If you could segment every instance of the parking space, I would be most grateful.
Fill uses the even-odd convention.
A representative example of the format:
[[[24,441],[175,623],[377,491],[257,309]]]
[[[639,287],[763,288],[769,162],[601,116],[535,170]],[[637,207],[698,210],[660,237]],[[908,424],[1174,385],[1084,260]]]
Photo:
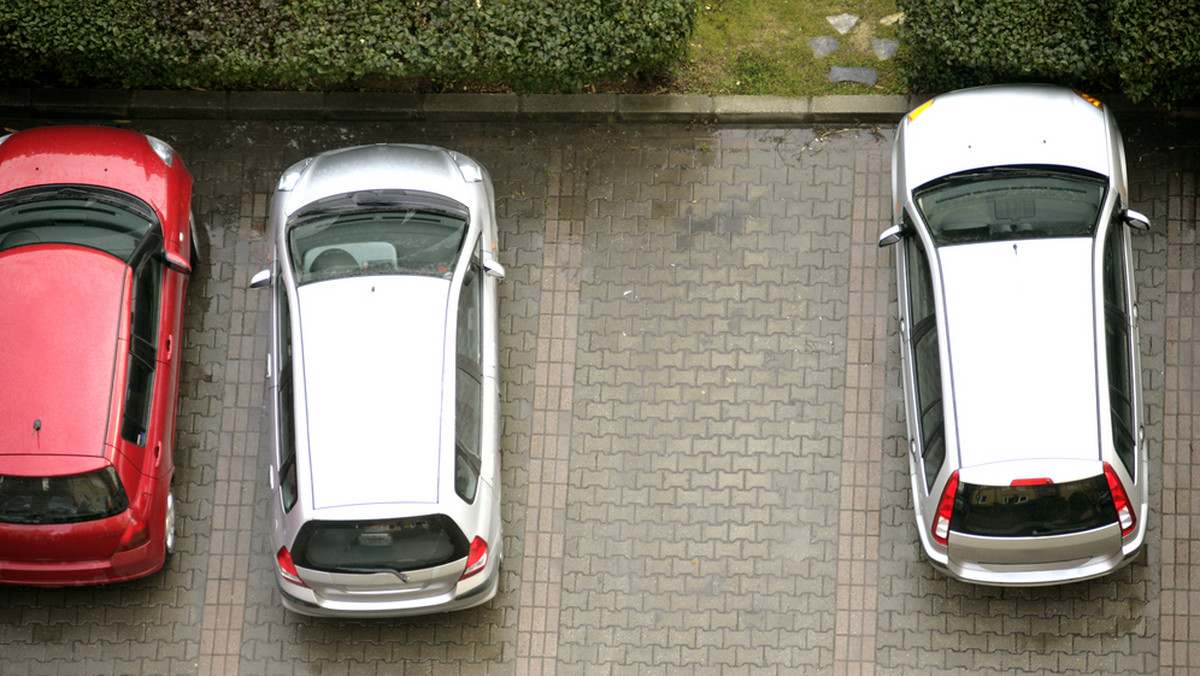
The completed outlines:
[[[1150,216],[1154,229],[1135,238],[1153,492],[1147,551],[1139,561],[1106,579],[1054,588],[994,589],[951,582],[923,562],[914,527],[904,451],[892,260],[874,241],[889,219],[891,128],[735,128],[725,126],[148,121],[136,127],[173,143],[197,179],[195,205],[203,257],[189,292],[176,453],[181,539],[165,571],[141,581],[96,589],[0,589],[0,674],[411,674],[1000,673],[1186,673],[1200,664],[1200,606],[1192,607],[1200,557],[1192,543],[1192,515],[1200,512],[1200,474],[1192,469],[1200,376],[1196,161],[1190,128],[1124,121],[1135,208]],[[246,287],[265,262],[265,217],[276,178],[291,162],[328,148],[384,141],[432,143],[458,149],[484,162],[495,180],[506,280],[501,284],[504,570],[499,597],[483,608],[428,618],[374,621],[319,620],[290,614],[279,605],[267,540],[265,403],[266,294]],[[7,120],[9,128],[32,127],[34,120]]]

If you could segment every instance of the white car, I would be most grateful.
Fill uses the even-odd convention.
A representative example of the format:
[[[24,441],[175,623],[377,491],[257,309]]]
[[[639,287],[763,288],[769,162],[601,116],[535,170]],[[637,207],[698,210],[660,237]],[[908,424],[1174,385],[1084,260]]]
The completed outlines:
[[[496,257],[497,236],[492,181],[482,165],[461,153],[431,146],[380,144],[329,151],[296,163],[281,176],[270,210],[270,266],[253,277],[251,287],[272,287],[269,369],[272,431],[271,532],[277,582],[286,608],[307,615],[354,617],[404,616],[462,609],[485,603],[497,594],[502,553],[497,342],[497,283],[505,274]]]
[[[974,88],[935,97],[902,119],[893,148],[894,225],[880,236],[880,246],[895,245],[901,349],[910,470],[919,538],[931,564],[956,578],[980,584],[1029,586],[1063,583],[1101,576],[1129,563],[1141,550],[1146,535],[1148,478],[1131,230],[1149,228],[1147,218],[1129,209],[1122,138],[1112,113],[1097,100],[1065,88],[1024,85]]]

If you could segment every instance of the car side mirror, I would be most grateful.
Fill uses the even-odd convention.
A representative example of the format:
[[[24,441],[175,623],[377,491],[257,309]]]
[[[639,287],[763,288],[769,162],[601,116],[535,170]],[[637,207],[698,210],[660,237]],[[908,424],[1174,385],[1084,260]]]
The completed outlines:
[[[897,224],[888,228],[881,233],[878,240],[878,246],[882,248],[896,244],[903,238],[905,230],[903,225]]]
[[[1134,210],[1126,209],[1123,214],[1123,221],[1129,226],[1138,230],[1150,230],[1150,221],[1146,216]]]
[[[167,268],[175,272],[186,275],[190,275],[192,271],[190,262],[177,254],[165,250],[161,252],[160,256]]]
[[[261,270],[253,276],[250,282],[249,287],[253,289],[262,288],[270,285],[272,278],[272,273],[269,268]]]
[[[506,275],[506,271],[502,264],[492,257],[488,256],[483,260],[483,267],[486,274],[498,280],[503,280]]]

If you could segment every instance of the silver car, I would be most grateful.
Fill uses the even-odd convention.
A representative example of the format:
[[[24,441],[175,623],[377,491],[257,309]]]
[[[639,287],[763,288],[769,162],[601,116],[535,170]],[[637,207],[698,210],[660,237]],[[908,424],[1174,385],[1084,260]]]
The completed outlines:
[[[988,585],[1044,585],[1071,582],[1104,575],[1130,562],[1141,550],[1146,530],[1148,481],[1131,230],[1149,228],[1147,218],[1129,209],[1122,138],[1112,114],[1101,102],[1069,89],[1035,85],[983,87],[939,95],[901,120],[893,148],[894,225],[880,235],[880,246],[895,245],[901,350],[911,480],[919,538],[932,565],[961,580]]]
[[[272,288],[269,362],[272,459],[270,468],[272,553],[276,556],[275,576],[286,608],[317,616],[371,617],[414,615],[467,608],[487,602],[497,593],[502,552],[497,364],[497,283],[505,274],[496,257],[497,236],[492,182],[483,166],[463,154],[431,146],[383,144],[333,150],[298,162],[281,176],[269,211],[270,267],[255,275],[250,286]]]

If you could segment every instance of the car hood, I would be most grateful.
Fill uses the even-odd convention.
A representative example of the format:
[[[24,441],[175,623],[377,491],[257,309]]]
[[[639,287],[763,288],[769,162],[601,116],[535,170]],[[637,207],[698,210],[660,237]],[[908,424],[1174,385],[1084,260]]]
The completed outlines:
[[[125,264],[110,255],[84,248],[60,245],[36,245],[0,252],[0,373],[5,392],[0,397],[0,454],[103,455],[108,428],[126,268]]]
[[[378,144],[345,148],[320,154],[306,164],[295,185],[285,198],[284,214],[289,215],[309,204],[330,196],[375,190],[393,189],[402,185],[406,189],[446,196],[465,205],[474,204],[478,198],[474,196],[475,184],[466,182],[451,153],[444,149],[431,146],[391,144]]]
[[[996,242],[942,247],[937,250],[944,282],[946,330],[954,396],[953,411],[962,466],[1034,458],[1095,459],[1099,457],[1096,341],[1092,281],[1092,239],[1071,238]]]
[[[307,424],[313,503],[315,509],[382,503],[435,503],[438,499],[447,308],[450,282],[440,278],[390,275],[346,278],[308,284],[297,289],[303,363],[303,387]]]
[[[1104,112],[1071,90],[1054,87],[1030,85],[974,88],[935,97],[925,108],[919,108],[903,120],[903,146],[900,150],[906,184],[913,189],[942,176],[983,167],[1018,165],[1054,165],[1080,168],[1105,176],[1113,174],[1111,142]]]

